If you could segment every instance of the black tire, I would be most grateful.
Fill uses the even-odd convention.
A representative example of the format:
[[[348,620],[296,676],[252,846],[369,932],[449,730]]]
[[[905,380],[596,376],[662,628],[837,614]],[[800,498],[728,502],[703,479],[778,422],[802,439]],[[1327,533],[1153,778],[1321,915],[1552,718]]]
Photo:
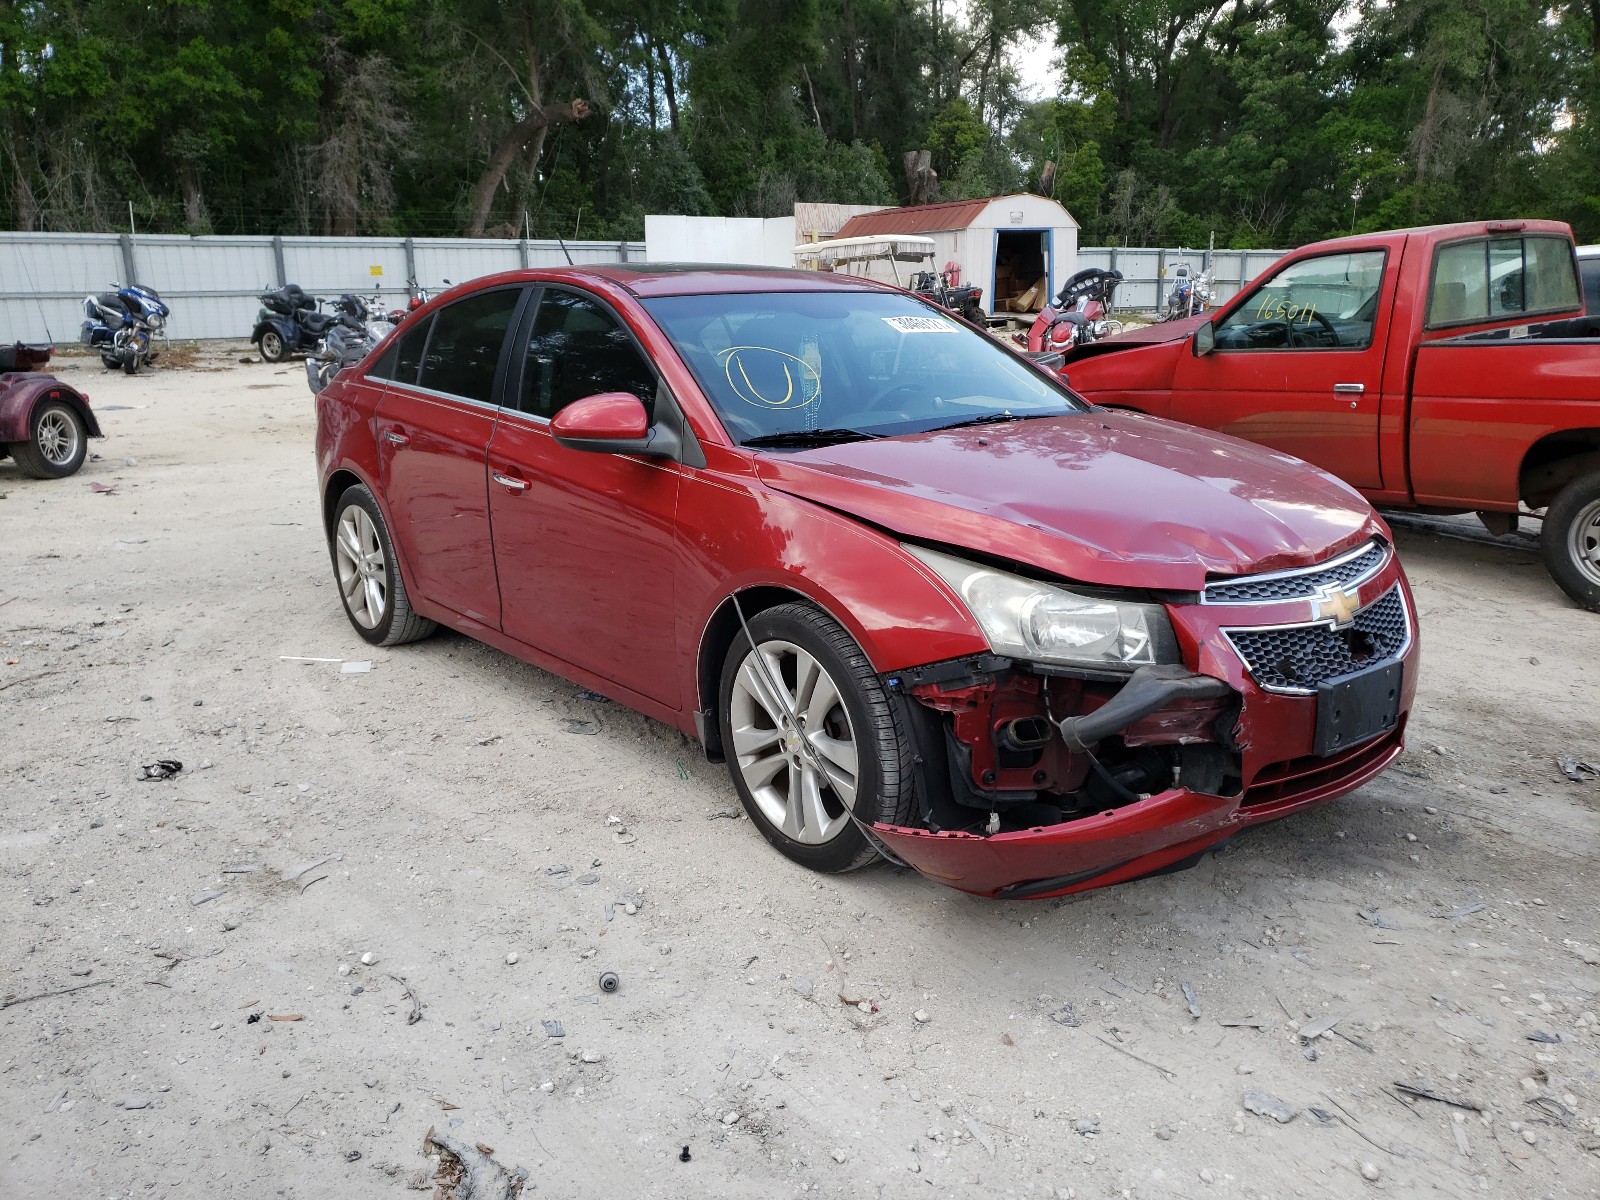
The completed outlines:
[[[113,371],[118,370],[121,364],[118,359],[113,355],[102,352],[101,357],[102,363],[104,368]]]
[[[77,473],[87,456],[87,430],[81,416],[69,405],[60,401],[51,401],[36,406],[30,418],[28,441],[9,444],[8,450],[20,469],[27,475],[41,479],[62,478]]]
[[[831,719],[836,720],[842,706],[856,758],[854,816],[863,821],[906,825],[912,817],[914,793],[911,738],[899,721],[871,664],[850,635],[832,618],[807,603],[787,603],[749,617],[749,632],[759,646],[782,642],[803,650],[820,665],[837,688],[838,698]],[[719,688],[719,724],[731,777],[745,811],[764,837],[779,851],[798,864],[820,872],[839,873],[863,867],[879,854],[853,821],[845,821],[825,842],[805,843],[790,836],[764,812],[745,776],[733,731],[734,691],[740,672],[750,654],[750,643],[741,629],[724,661]],[[829,790],[832,804],[844,812],[839,795]]]
[[[129,375],[134,375],[138,372],[140,365],[140,356],[136,353],[123,361],[121,365],[125,373]]]
[[[1579,605],[1591,611],[1600,612],[1600,471],[1593,471],[1568,483],[1546,510],[1541,537],[1541,552],[1548,571],[1558,585]]]
[[[436,622],[415,613],[411,608],[392,542],[379,507],[368,488],[358,484],[347,489],[336,502],[329,538],[330,555],[344,610],[356,632],[366,641],[374,645],[388,647],[416,641],[431,635],[437,627]],[[350,576],[341,560],[340,536],[349,515],[355,527],[360,528],[360,519],[351,511],[358,509],[365,514],[382,555],[381,570],[372,574],[371,581],[381,583],[382,598],[375,614],[363,605],[362,615],[357,615],[348,585]],[[368,594],[366,582],[358,580],[357,589],[364,600]]]
[[[276,363],[284,361],[288,354],[286,345],[282,337],[276,330],[268,329],[262,333],[258,345],[263,360],[270,363]]]
[[[963,310],[963,314],[967,320],[981,328],[985,328],[987,323],[986,315],[980,304],[975,301],[969,301]]]

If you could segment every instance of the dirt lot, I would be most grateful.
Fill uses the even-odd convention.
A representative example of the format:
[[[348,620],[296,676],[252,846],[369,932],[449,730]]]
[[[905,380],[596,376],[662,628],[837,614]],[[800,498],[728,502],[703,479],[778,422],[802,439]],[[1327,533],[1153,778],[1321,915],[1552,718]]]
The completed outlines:
[[[1191,871],[1057,902],[986,904],[882,866],[822,879],[784,861],[740,818],[730,781],[678,734],[455,634],[376,654],[353,634],[339,606],[318,522],[310,398],[300,372],[219,356],[130,379],[69,359],[60,374],[89,391],[108,435],[80,476],[38,483],[0,462],[0,921],[0,1103],[0,1192],[9,1197],[383,1197],[427,1187],[429,1127],[487,1146],[543,1196],[1440,1196],[1590,1196],[1600,1193],[1599,781],[1568,783],[1556,765],[1565,753],[1600,764],[1600,618],[1574,610],[1517,538],[1490,545],[1404,528],[1398,537],[1423,616],[1424,669],[1406,757],[1381,780],[1332,807],[1270,826]],[[1249,1091],[1284,1102],[1288,1124],[1245,1109]],[[176,780],[139,782],[139,764],[181,759]],[[281,656],[372,661],[367,674]],[[1408,1097],[1411,1084],[1474,1106]]]

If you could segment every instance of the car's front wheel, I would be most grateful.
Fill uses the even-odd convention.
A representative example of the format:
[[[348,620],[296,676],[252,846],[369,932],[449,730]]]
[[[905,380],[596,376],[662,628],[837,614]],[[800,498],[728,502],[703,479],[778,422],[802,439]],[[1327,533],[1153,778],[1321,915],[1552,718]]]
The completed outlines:
[[[1548,570],[1560,587],[1577,603],[1592,611],[1600,612],[1600,470],[1578,477],[1561,490],[1546,511],[1541,536],[1541,550]]]
[[[720,689],[721,736],[732,778],[747,814],[766,838],[785,856],[816,871],[841,872],[864,866],[877,852],[853,820],[904,825],[910,818],[914,793],[910,744],[869,661],[846,630],[826,614],[806,603],[789,603],[750,616],[748,639],[741,630],[724,661]]]
[[[330,541],[334,570],[345,610],[358,635],[373,645],[392,646],[421,639],[435,631],[436,623],[415,613],[411,608],[389,533],[375,500],[366,486],[356,485],[347,489],[337,501]]]

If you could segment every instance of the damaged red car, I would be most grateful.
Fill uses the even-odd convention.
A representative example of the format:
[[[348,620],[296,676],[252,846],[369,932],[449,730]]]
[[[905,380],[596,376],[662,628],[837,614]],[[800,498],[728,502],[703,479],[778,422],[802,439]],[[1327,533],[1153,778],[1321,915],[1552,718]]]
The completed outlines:
[[[725,760],[751,822],[785,856],[819,871],[847,871],[883,855],[967,893],[1034,899],[1110,884],[1183,864],[1245,829],[1348,793],[1399,756],[1419,656],[1414,606],[1386,526],[1354,490],[1298,460],[1229,437],[1087,405],[1046,372],[918,297],[862,280],[809,272],[618,265],[495,275],[439,296],[318,396],[318,453],[325,525],[336,581],[355,632],[374,645],[415,641],[442,623],[697,736],[711,758]]]

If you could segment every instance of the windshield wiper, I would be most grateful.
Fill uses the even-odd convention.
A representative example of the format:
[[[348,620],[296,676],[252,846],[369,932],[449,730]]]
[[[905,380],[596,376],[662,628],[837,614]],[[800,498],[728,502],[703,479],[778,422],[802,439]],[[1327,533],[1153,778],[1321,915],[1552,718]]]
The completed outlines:
[[[795,448],[839,444],[862,440],[877,439],[883,435],[847,428],[823,428],[808,430],[803,429],[762,435],[742,440],[745,447],[761,448]]]
[[[934,431],[961,428],[965,427],[1017,421],[1042,417],[1066,415],[1062,413],[1050,413],[1044,412],[1015,414],[1008,412],[986,414],[935,427]]]

